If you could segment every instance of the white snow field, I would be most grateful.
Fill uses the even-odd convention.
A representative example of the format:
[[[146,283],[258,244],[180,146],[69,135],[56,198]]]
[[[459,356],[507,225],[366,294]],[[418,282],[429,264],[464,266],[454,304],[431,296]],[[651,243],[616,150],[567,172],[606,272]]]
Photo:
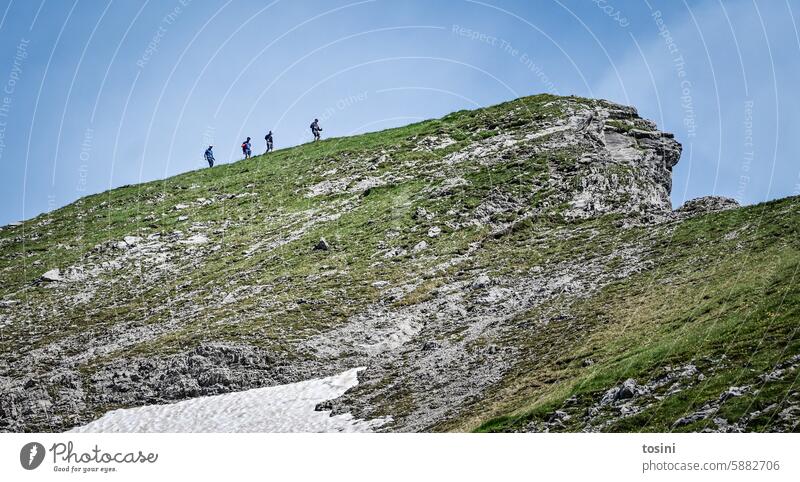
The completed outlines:
[[[331,416],[330,411],[314,411],[316,404],[339,397],[358,383],[357,374],[364,367],[352,369],[337,375],[294,383],[213,396],[201,397],[170,404],[145,406],[111,411],[99,419],[81,427],[74,428],[69,432],[368,432],[392,419],[387,417],[368,421],[355,419],[350,413]]]

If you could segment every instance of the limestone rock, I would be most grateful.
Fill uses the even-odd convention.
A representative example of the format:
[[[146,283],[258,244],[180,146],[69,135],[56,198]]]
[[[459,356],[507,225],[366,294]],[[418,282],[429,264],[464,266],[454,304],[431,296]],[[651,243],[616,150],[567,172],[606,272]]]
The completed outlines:
[[[721,211],[738,208],[740,205],[735,199],[719,196],[706,196],[686,201],[681,207],[676,210],[677,213],[688,216],[692,216],[705,213]]]
[[[43,274],[40,279],[45,282],[58,282],[65,281],[61,274],[60,269],[56,268],[48,271]]]

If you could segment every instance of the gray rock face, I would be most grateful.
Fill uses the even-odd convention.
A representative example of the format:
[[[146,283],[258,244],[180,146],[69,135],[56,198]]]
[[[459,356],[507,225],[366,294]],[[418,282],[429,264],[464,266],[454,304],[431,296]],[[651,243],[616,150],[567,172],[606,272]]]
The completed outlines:
[[[659,131],[653,122],[639,118],[635,109],[610,103],[602,103],[591,109],[576,110],[565,122],[569,129],[562,131],[549,142],[553,147],[572,146],[579,152],[574,166],[561,174],[565,183],[563,187],[571,207],[566,212],[567,217],[585,218],[607,213],[620,213],[640,216],[647,214],[665,214],[671,212],[671,172],[681,156],[681,146],[670,134]]]
[[[502,134],[477,142],[447,156],[444,161],[451,166],[477,161],[485,165],[494,165],[512,159],[525,159],[544,153],[551,153],[547,183],[541,188],[549,192],[541,211],[563,204],[568,206],[561,214],[567,218],[589,218],[610,213],[618,213],[636,217],[648,215],[666,215],[672,211],[670,198],[672,169],[680,158],[682,147],[671,134],[659,131],[653,122],[640,118],[634,108],[605,101],[567,104],[564,114],[554,122],[540,125],[522,136]],[[483,208],[490,214],[519,210],[525,206],[524,202],[520,205],[500,194]]]

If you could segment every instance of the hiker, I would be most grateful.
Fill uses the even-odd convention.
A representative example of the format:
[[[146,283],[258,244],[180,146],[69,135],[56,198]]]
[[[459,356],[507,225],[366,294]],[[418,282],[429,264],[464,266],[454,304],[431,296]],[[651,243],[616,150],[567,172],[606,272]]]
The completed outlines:
[[[209,165],[209,167],[213,167],[215,159],[214,158],[212,150],[213,149],[213,145],[209,145],[204,154],[205,158]]]
[[[311,125],[310,124],[310,128],[314,137],[314,141],[320,140],[320,133],[322,130],[318,123],[319,121],[315,118]]]
[[[242,147],[243,155],[245,156],[245,160],[251,157],[251,138],[247,137],[246,141],[242,143]]]
[[[266,145],[266,149],[265,153],[271,152],[273,149],[273,135],[271,129],[265,137]]]

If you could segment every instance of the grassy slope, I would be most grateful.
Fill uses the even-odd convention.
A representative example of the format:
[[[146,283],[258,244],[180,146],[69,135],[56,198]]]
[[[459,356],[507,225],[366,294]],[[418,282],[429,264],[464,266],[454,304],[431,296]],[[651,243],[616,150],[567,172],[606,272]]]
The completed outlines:
[[[635,416],[617,421],[608,429],[618,431],[669,431],[673,421],[698,409],[709,400],[714,400],[731,386],[754,385],[761,391],[725,401],[717,415],[736,421],[743,415],[777,402],[784,409],[788,394],[798,389],[796,373],[780,381],[764,383],[756,378],[800,351],[800,285],[797,278],[800,267],[800,199],[792,198],[746,208],[696,217],[678,225],[673,233],[648,234],[632,231],[630,235],[646,237],[655,247],[655,268],[611,285],[576,306],[573,318],[547,328],[550,333],[529,340],[529,360],[520,364],[482,405],[479,415],[442,428],[488,431],[516,430],[564,406],[567,399],[576,397],[575,406],[588,408],[606,389],[630,377],[641,383],[656,377],[665,365],[678,365],[691,361],[708,374],[704,381]],[[759,430],[771,422],[769,415],[752,420],[749,430]],[[706,419],[677,429],[690,431],[701,430],[712,423]],[[596,363],[584,367],[583,360],[591,359]],[[565,425],[574,428],[576,420]]]
[[[273,318],[268,310],[260,320],[231,324],[224,321],[256,308],[257,299],[230,307],[206,309],[196,321],[151,343],[140,345],[118,356],[160,354],[183,350],[205,340],[231,340],[291,351],[286,339],[301,337],[341,322],[376,299],[379,293],[369,285],[375,280],[401,281],[436,263],[434,255],[420,261],[407,255],[376,266],[372,255],[389,228],[402,233],[397,242],[409,248],[425,236],[422,230],[413,234],[408,228],[421,223],[413,218],[416,207],[426,207],[442,214],[453,206],[474,206],[490,189],[518,177],[518,185],[544,161],[533,159],[526,164],[475,169],[470,175],[473,185],[446,199],[428,199],[422,188],[441,182],[424,170],[426,161],[455,151],[471,142],[536,120],[561,114],[559,108],[546,105],[555,97],[544,95],[521,99],[482,110],[457,112],[440,119],[374,133],[307,144],[230,164],[189,172],[159,181],[122,187],[85,198],[0,233],[0,297],[17,299],[48,313],[42,324],[4,327],[0,335],[0,352],[12,357],[18,352],[40,347],[60,337],[108,327],[118,322],[155,323],[168,321],[174,312],[208,304],[209,297],[218,296],[218,289],[235,285],[266,284],[272,299],[285,305],[302,299],[318,299],[318,304],[278,310]],[[46,288],[29,286],[44,272],[55,267],[63,268],[77,263],[97,245],[129,235],[167,234],[178,229],[187,233],[192,223],[208,223],[225,231],[216,239],[223,248],[134,297],[123,289],[101,293],[112,301],[96,310],[66,307]],[[339,177],[367,172],[372,177],[391,171],[409,178],[359,195],[345,194],[305,198],[309,188],[325,179],[322,173],[337,168]],[[263,239],[283,237],[300,214],[313,210],[328,213],[337,212],[336,202],[357,204],[337,220],[314,226],[296,240],[271,251],[244,257],[246,249]],[[448,233],[431,243],[431,253],[443,257],[463,250],[483,234],[477,229]],[[420,137],[447,134],[458,143],[435,152],[411,151]],[[232,199],[200,207],[191,204],[197,199],[251,191],[258,197]],[[326,254],[309,250],[324,235],[335,248]],[[131,269],[115,274],[119,279],[143,277]],[[392,152],[391,165],[375,163],[386,150]],[[335,278],[307,279],[331,270],[339,272]],[[153,304],[173,303],[169,310],[152,311]],[[180,212],[173,208],[180,203],[193,206]],[[511,108],[521,108],[523,115],[510,113]]]

